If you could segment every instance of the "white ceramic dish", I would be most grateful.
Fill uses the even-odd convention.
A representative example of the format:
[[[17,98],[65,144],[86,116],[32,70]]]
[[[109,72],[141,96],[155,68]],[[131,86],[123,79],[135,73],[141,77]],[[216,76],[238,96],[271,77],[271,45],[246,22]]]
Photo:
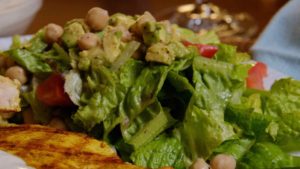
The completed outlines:
[[[34,17],[41,7],[42,5],[43,0],[0,0],[0,36],[8,36],[16,34],[20,34],[24,33],[34,18]]]
[[[0,168],[3,169],[34,169],[31,167],[27,166],[25,162],[21,159],[15,156],[9,154],[5,152],[0,150]]]

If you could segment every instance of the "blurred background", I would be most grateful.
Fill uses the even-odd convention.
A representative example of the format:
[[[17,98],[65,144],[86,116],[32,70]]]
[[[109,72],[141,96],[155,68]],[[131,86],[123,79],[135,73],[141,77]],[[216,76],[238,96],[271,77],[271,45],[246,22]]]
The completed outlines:
[[[33,34],[40,28],[51,22],[56,24],[63,25],[69,20],[75,18],[83,18],[88,10],[92,7],[98,6],[108,10],[110,14],[119,12],[127,14],[141,14],[145,11],[149,11],[159,20],[170,19],[181,26],[190,28],[197,32],[201,32],[202,28],[210,29],[214,28],[223,42],[240,46],[240,49],[248,49],[262,30],[267,24],[271,18],[288,0],[250,0],[248,1],[236,0],[158,0],[0,0],[0,36],[10,36],[14,34]],[[187,4],[192,4],[192,6],[186,5]]]
[[[163,19],[167,19],[166,16],[162,16],[169,11],[175,9],[179,5],[189,3],[193,3],[193,0],[125,0],[44,0],[41,10],[37,13],[36,17],[25,33],[29,34],[37,31],[41,27],[45,25],[50,22],[54,22],[63,25],[67,21],[73,18],[80,17],[84,17],[88,9],[94,6],[99,6],[108,10],[112,14],[118,12],[122,12],[128,14],[140,14],[147,10],[149,11],[158,18]],[[232,13],[246,12],[253,16],[258,26],[258,32],[260,32],[265,26],[278,9],[288,1],[286,0],[251,0],[247,1],[239,0],[211,0],[209,1]]]

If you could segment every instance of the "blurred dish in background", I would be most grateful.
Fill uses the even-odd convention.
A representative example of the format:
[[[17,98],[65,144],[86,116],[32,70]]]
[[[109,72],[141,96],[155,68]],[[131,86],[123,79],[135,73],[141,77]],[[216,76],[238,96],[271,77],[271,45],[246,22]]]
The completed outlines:
[[[16,34],[20,34],[24,33],[34,18],[35,14],[38,12],[42,5],[43,0],[0,0],[0,36],[10,36]]]
[[[172,23],[176,23],[180,26],[185,27],[191,29],[196,32],[202,33],[208,30],[214,30],[219,36],[222,41],[223,42],[239,46],[240,50],[248,50],[252,43],[254,38],[257,33],[258,27],[255,21],[252,16],[247,13],[241,12],[243,13],[232,14],[214,4],[204,0],[196,0],[194,4],[186,4],[178,6],[175,10],[169,10],[168,12],[164,12],[165,15],[170,15],[169,19]]]

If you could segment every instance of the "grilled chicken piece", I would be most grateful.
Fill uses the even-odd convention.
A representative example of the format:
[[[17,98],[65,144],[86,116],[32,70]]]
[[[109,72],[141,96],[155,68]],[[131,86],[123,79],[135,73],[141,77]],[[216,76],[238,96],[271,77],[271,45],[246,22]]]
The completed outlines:
[[[116,152],[105,143],[104,142],[89,138],[88,136],[81,134],[73,133],[37,125],[0,125],[0,150],[2,150],[20,157],[30,166],[39,169],[116,169],[142,169],[142,168],[124,162],[117,156]]]
[[[20,91],[19,89],[20,85],[19,83],[8,78],[0,75],[0,113],[5,114],[7,114],[13,112],[17,112],[21,110],[20,105]]]

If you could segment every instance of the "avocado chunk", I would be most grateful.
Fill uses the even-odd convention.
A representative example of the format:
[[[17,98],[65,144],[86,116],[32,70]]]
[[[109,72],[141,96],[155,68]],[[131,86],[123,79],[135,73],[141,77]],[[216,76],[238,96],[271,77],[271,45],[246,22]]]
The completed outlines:
[[[158,62],[160,63],[167,64],[171,64],[173,60],[175,60],[176,57],[181,58],[188,54],[189,52],[189,50],[182,44],[179,42],[173,41],[167,44],[161,43],[157,43],[150,46],[147,51],[146,58],[145,56],[146,61]]]
[[[130,30],[134,33],[138,35],[142,35],[143,34],[143,30],[146,23],[151,22],[156,22],[156,19],[151,15],[152,14],[146,11],[143,15],[137,16],[137,18],[135,24],[133,24],[130,28]]]
[[[143,39],[145,44],[150,45],[155,43],[162,42],[166,43],[169,42],[170,38],[170,34],[167,31],[165,27],[162,23],[154,22],[146,22],[143,28]]]
[[[77,44],[78,39],[83,35],[85,34],[85,30],[83,26],[78,22],[72,22],[74,23],[67,24],[64,28],[64,32],[62,36],[62,40],[65,45],[70,48],[73,47],[75,47]]]
[[[105,54],[102,48],[98,47],[96,48],[94,48],[87,50],[82,51],[79,53],[78,66],[79,69],[85,71],[89,70],[91,66],[96,66],[96,67],[101,65],[106,64],[105,55]]]
[[[117,13],[113,15],[112,15],[109,20],[109,24],[113,26],[122,26],[126,28],[127,29],[128,29],[134,24],[135,24],[136,21],[135,20],[132,16],[124,15],[126,14]]]
[[[114,28],[115,27],[108,26],[104,31],[102,42],[103,44],[103,48],[105,53],[105,57],[108,62],[113,63],[117,58],[120,55],[121,51],[121,47],[122,43],[121,40],[122,36],[122,32]]]

